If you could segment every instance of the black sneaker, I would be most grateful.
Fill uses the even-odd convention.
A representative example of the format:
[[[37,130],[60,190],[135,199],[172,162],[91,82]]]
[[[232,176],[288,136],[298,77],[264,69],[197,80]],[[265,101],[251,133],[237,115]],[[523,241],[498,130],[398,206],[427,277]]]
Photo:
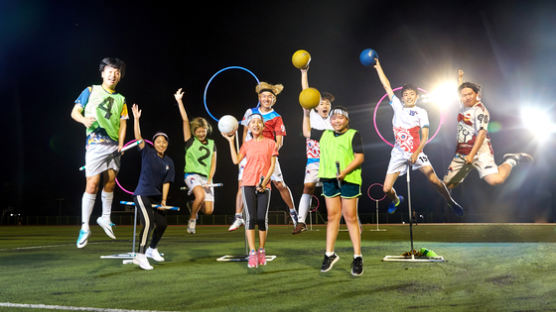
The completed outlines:
[[[525,153],[508,153],[503,155],[503,159],[504,161],[509,158],[511,158],[515,160],[516,164],[518,164],[521,162],[531,162],[533,161],[533,157],[529,154]]]
[[[352,267],[351,274],[354,276],[361,276],[363,273],[363,261],[362,257],[355,257],[352,263]]]
[[[299,222],[293,231],[292,234],[298,234],[302,232],[307,231],[307,225],[305,223]]]
[[[321,269],[321,272],[328,272],[339,259],[339,255],[338,257],[335,253],[333,255],[329,257],[325,255]]]

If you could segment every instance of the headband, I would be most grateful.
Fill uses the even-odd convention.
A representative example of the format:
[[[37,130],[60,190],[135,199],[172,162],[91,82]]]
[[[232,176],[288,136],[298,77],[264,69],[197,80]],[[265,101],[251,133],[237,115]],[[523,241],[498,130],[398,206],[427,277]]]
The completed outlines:
[[[155,141],[155,140],[158,136],[162,136],[165,137],[166,140],[169,141],[168,135],[166,133],[162,132],[158,132],[154,134],[152,140]]]
[[[268,89],[261,89],[258,93],[260,94],[264,92],[268,92],[272,93],[275,97],[276,95],[273,89],[266,88]]]
[[[254,119],[261,119],[259,120],[263,121],[263,119],[262,115],[258,114],[259,113],[255,113],[250,115],[249,115],[247,120],[247,124],[248,124]]]
[[[333,116],[335,114],[339,114],[344,116],[349,119],[349,113],[346,111],[340,108],[336,108],[331,111],[330,116]]]

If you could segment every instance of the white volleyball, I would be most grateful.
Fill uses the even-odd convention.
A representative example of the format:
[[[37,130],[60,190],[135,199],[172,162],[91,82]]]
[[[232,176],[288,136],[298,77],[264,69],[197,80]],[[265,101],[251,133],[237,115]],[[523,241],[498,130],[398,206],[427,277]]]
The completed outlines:
[[[221,117],[218,123],[218,128],[221,133],[226,134],[230,134],[236,131],[238,127],[238,122],[236,118],[230,115],[226,115],[222,117]]]

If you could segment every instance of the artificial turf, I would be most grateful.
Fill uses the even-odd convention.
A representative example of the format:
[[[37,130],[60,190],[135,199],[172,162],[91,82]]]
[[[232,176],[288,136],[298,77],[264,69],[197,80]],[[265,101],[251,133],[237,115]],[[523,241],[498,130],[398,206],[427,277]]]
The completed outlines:
[[[556,311],[556,226],[552,224],[451,224],[443,225],[421,224],[414,228],[415,247],[432,249],[448,261],[441,263],[385,263],[380,260],[386,255],[397,255],[409,250],[408,225],[380,225],[386,232],[373,232],[375,225],[365,225],[362,235],[362,246],[365,273],[358,278],[350,276],[350,267],[353,254],[347,232],[340,232],[335,250],[341,259],[329,273],[319,273],[325,242],[325,229],[322,225],[299,235],[291,235],[291,226],[270,226],[266,253],[278,258],[259,269],[248,269],[245,262],[222,263],[215,260],[222,255],[239,255],[244,253],[243,230],[228,233],[225,226],[199,226],[195,235],[186,235],[184,226],[170,226],[158,248],[165,254],[166,262],[158,264],[151,260],[154,271],[144,271],[131,264],[125,266],[121,260],[102,260],[99,256],[131,251],[131,227],[117,227],[115,232],[119,239],[113,241],[106,237],[99,227],[92,227],[93,233],[85,249],[76,249],[75,244],[78,228],[70,226],[0,226],[0,302],[122,309],[181,311],[394,311]],[[0,307],[0,311],[38,311],[34,309]]]

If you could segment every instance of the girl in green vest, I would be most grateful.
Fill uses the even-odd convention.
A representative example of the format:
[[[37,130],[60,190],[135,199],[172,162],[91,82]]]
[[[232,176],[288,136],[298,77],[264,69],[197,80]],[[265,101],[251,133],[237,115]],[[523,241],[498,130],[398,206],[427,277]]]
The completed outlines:
[[[191,209],[191,214],[188,223],[187,232],[194,235],[196,231],[196,221],[199,210],[206,214],[212,214],[214,207],[214,188],[205,186],[211,184],[216,168],[216,147],[213,140],[206,137],[213,130],[207,120],[201,117],[196,117],[190,122],[184,107],[182,99],[184,93],[181,88],[174,95],[179,108],[183,123],[183,130],[185,145],[185,184],[189,190],[189,194],[193,193],[194,199]]]
[[[336,107],[330,112],[331,117],[330,122],[334,130],[312,131],[311,136],[320,134],[319,142],[320,146],[320,158],[319,177],[323,184],[323,193],[326,203],[328,218],[326,240],[326,250],[321,272],[328,272],[339,259],[339,255],[335,255],[334,248],[338,233],[340,220],[343,214],[348,229],[354,252],[351,274],[359,277],[363,272],[363,264],[361,252],[361,243],[360,228],[357,210],[358,198],[361,194],[361,185],[362,181],[361,166],[364,160],[362,141],[358,131],[349,128],[349,114],[344,107]]]

